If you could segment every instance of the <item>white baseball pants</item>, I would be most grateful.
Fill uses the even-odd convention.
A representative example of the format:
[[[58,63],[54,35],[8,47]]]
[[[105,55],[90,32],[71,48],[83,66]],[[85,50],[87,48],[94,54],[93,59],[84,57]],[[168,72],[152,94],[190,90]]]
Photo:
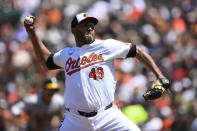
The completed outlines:
[[[70,111],[71,112],[66,111],[64,120],[61,124],[60,131],[141,131],[139,127],[127,118],[116,106],[112,106],[112,107],[106,110],[103,110],[99,112],[98,113],[96,116],[92,117],[88,117],[82,116],[77,113]]]

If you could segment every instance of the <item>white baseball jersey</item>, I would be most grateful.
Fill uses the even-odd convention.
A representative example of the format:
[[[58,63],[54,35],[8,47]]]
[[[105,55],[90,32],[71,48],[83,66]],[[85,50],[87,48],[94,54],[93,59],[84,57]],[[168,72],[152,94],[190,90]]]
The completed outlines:
[[[53,59],[55,64],[63,68],[65,72],[65,82],[66,90],[65,99],[66,107],[75,109],[87,112],[97,110],[108,105],[114,101],[114,94],[116,86],[116,80],[114,66],[114,61],[113,63],[114,58],[125,58],[129,52],[130,48],[130,43],[126,43],[112,39],[104,40],[98,40],[96,39],[93,43],[84,45],[80,47],[65,48],[54,54]]]

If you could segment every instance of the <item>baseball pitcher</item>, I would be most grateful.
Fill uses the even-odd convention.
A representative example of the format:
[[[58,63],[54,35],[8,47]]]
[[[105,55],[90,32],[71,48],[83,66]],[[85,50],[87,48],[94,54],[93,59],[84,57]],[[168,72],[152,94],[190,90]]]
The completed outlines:
[[[66,109],[64,121],[61,124],[60,131],[140,131],[139,127],[129,120],[117,107],[113,105],[116,81],[114,66],[113,62],[115,58],[121,58],[134,57],[144,64],[155,74],[158,79],[153,85],[143,96],[147,100],[152,100],[158,98],[166,93],[169,86],[169,80],[162,74],[150,55],[134,44],[122,42],[114,39],[101,40],[95,39],[95,31],[94,26],[98,23],[97,19],[85,13],[75,15],[71,23],[71,30],[75,38],[76,46],[69,48],[65,48],[55,53],[51,53],[44,45],[37,35],[36,36],[34,25],[35,17],[29,16],[34,22],[30,24],[24,23],[26,30],[30,37],[36,54],[39,61],[44,67],[51,70],[56,69],[63,69],[65,73],[66,84],[65,105]]]

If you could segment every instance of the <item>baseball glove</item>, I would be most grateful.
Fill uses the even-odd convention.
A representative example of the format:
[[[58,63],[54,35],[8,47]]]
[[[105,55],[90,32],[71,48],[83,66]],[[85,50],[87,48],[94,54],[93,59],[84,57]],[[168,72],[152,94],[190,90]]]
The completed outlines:
[[[151,88],[146,91],[143,95],[143,98],[146,100],[154,100],[166,94],[168,91],[170,84],[169,80],[165,78],[161,78],[163,79],[159,79],[157,80],[153,83]]]

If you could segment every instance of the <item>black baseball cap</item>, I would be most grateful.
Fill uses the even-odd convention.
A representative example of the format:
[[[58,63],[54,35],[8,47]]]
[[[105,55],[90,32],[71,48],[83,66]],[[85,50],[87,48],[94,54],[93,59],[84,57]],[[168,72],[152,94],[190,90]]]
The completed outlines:
[[[84,21],[90,21],[94,23],[95,26],[98,22],[98,19],[94,17],[90,16],[86,13],[81,13],[76,15],[75,15],[71,23],[71,28],[75,27],[76,25]]]

